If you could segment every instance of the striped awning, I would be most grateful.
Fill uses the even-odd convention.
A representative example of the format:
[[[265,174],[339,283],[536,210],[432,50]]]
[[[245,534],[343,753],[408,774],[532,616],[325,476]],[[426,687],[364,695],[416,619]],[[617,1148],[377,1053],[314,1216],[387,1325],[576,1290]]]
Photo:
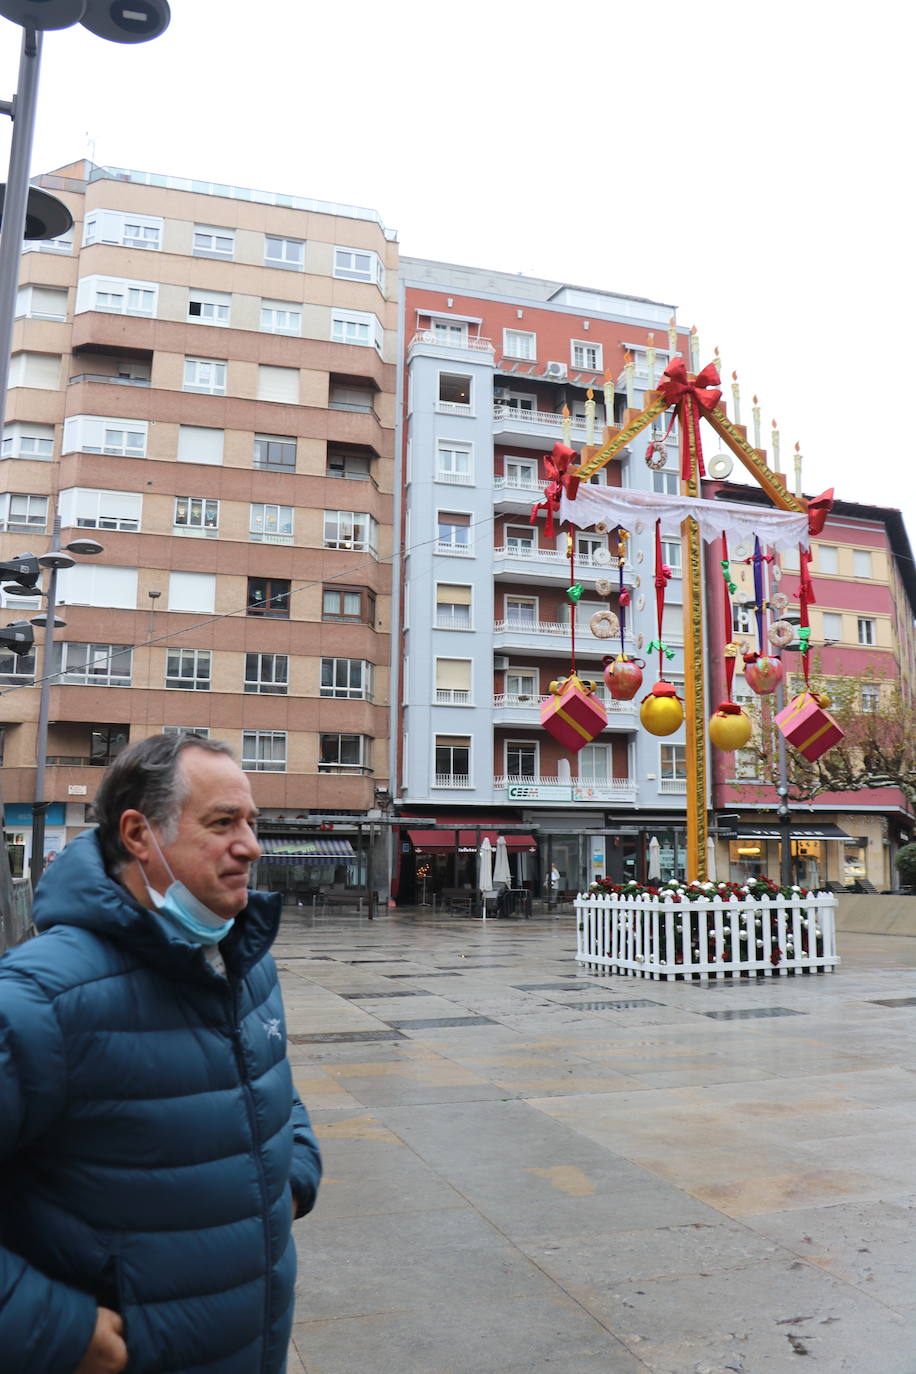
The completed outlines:
[[[349,840],[344,838],[309,837],[297,834],[261,836],[262,862],[289,864],[326,864],[335,860],[346,860],[355,858],[355,852]]]

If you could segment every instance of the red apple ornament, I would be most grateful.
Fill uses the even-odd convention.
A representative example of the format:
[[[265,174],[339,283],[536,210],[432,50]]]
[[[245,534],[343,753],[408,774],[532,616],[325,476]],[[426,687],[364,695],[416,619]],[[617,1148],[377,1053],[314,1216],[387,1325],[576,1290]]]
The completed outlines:
[[[605,682],[612,698],[621,701],[631,700],[642,685],[643,679],[643,661],[628,658],[624,653],[613,658],[606,656],[603,661]]]
[[[774,692],[784,676],[784,668],[780,659],[766,655],[755,655],[747,655],[744,660],[746,681],[753,691],[760,695],[768,695]]]

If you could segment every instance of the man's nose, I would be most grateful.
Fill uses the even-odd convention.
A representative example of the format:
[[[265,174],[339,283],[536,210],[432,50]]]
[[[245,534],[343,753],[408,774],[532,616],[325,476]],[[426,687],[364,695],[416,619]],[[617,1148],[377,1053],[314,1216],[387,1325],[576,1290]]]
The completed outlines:
[[[256,835],[251,825],[246,822],[233,844],[233,848],[237,854],[245,856],[249,862],[254,863],[261,857],[262,850]]]

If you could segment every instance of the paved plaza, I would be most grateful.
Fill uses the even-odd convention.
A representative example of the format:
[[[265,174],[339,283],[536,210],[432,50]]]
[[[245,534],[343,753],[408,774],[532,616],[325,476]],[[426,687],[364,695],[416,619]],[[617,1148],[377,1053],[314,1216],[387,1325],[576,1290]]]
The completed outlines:
[[[326,1174],[316,1211],[297,1225],[301,1272],[290,1374],[518,1374],[544,1369],[561,1374],[814,1374],[916,1374],[916,938],[841,935],[842,968],[832,975],[702,985],[595,976],[578,968],[572,914],[549,920],[481,922],[391,913],[374,922],[347,915],[318,920],[290,910],[275,948],[285,992],[292,1068],[321,1138]]]

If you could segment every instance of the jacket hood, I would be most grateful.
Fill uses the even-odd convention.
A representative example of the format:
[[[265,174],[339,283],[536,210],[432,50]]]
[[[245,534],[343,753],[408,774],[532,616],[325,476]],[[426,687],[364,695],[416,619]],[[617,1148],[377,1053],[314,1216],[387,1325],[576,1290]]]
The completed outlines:
[[[59,925],[81,927],[125,947],[141,959],[177,978],[211,977],[209,966],[202,948],[190,943],[156,912],[142,905],[115,879],[106,872],[96,831],[90,831],[72,840],[46,870],[35,891],[32,920],[40,932]],[[278,928],[282,904],[282,895],[249,891],[247,906],[237,915],[233,931],[220,947],[230,972],[242,976],[270,949]]]

